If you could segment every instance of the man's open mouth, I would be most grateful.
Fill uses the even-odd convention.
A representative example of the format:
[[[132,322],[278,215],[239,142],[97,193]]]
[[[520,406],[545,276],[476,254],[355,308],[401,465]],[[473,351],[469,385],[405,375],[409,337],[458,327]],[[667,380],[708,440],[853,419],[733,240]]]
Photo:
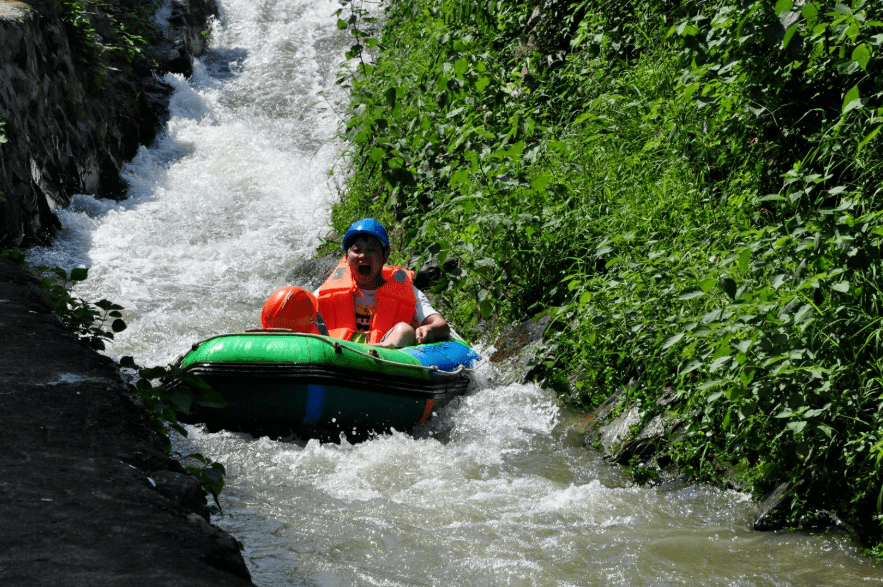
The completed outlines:
[[[358,268],[358,272],[362,275],[369,276],[371,273],[371,266],[369,265],[360,265]]]

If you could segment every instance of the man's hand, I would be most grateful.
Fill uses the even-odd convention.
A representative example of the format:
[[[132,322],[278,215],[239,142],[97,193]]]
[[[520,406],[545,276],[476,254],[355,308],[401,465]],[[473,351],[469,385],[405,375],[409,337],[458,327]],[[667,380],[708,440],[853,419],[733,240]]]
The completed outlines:
[[[450,329],[447,323],[440,314],[432,314],[425,319],[420,327],[415,330],[416,340],[418,344],[428,343],[447,340],[450,333]]]

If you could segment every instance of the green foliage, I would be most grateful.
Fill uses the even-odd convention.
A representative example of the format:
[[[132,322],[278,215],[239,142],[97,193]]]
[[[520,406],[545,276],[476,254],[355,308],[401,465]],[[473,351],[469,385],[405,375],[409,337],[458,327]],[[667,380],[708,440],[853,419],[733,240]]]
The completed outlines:
[[[221,407],[228,405],[225,399],[199,376],[181,371],[176,365],[142,368],[135,364],[132,356],[124,356],[120,362],[121,367],[137,371],[138,377],[134,387],[133,393],[145,406],[152,429],[163,439],[167,452],[172,452],[172,445],[168,435],[168,429],[173,430],[185,438],[188,434],[186,428],[180,425],[178,419],[178,414],[189,414],[194,405],[210,407]],[[199,479],[205,491],[214,497],[216,512],[221,512],[218,496],[224,487],[226,472],[222,464],[211,460],[197,452],[185,455],[177,455],[186,462],[199,462],[199,466],[191,464],[185,466],[185,470]]]
[[[22,252],[17,249],[7,249],[0,252],[0,256],[14,262],[37,277],[44,292],[61,320],[70,331],[77,335],[80,340],[94,350],[105,350],[105,342],[113,340],[115,334],[123,331],[127,327],[123,318],[122,307],[104,299],[94,304],[72,295],[70,291],[73,285],[88,278],[88,270],[84,268],[75,268],[69,272],[57,267],[50,269],[44,266],[28,267]]]
[[[352,104],[344,134],[351,146],[352,179],[332,218],[338,231],[368,212],[392,227],[400,264],[458,258],[457,269],[445,275],[436,289],[454,326],[471,336],[488,335],[488,317],[503,323],[547,311],[553,316],[538,363],[540,377],[571,403],[592,408],[620,386],[649,408],[646,419],[665,409],[682,421],[666,447],[671,463],[692,478],[712,481],[725,468],[758,493],[786,480],[802,481],[789,518],[795,526],[813,525],[817,508],[838,512],[878,553],[883,537],[883,357],[881,173],[883,112],[882,25],[875,3],[708,0],[507,2],[413,0],[391,4],[380,40],[344,18],[339,26],[352,29],[356,42],[348,54],[360,64],[340,81],[352,85]],[[666,388],[678,399],[663,409],[655,402]],[[636,480],[651,481],[647,468],[632,466]]]
[[[127,64],[131,65],[133,59],[144,52],[149,42],[155,38],[156,30],[151,21],[153,5],[132,0],[98,0],[91,2],[84,0],[61,0],[62,20],[69,30],[72,49],[84,66],[94,71],[100,84],[109,69],[113,67],[113,58],[117,55],[121,56]]]
[[[883,24],[870,14],[872,3],[862,0],[846,4],[830,2],[793,3],[789,0],[775,2],[702,2],[700,12],[673,25],[668,34],[681,39],[681,54],[686,66],[680,91],[683,100],[693,100],[711,128],[709,144],[723,173],[741,164],[747,145],[753,141],[766,163],[764,190],[777,191],[781,174],[787,172],[793,163],[812,166],[834,185],[871,179],[879,173],[868,174],[867,166],[879,166],[879,157],[867,159],[859,154],[880,130],[883,89],[880,82],[883,65],[878,53],[883,46]]]
[[[113,340],[115,334],[123,331],[127,327],[123,318],[122,307],[104,299],[93,303],[71,295],[70,290],[77,282],[84,281],[88,276],[88,270],[84,268],[75,268],[69,272],[57,267],[51,269],[43,266],[37,266],[30,269],[40,279],[41,287],[58,315],[69,330],[78,336],[81,341],[94,350],[104,350],[106,341]]]
[[[630,459],[629,473],[632,479],[637,485],[642,486],[658,482],[660,478],[659,472],[652,465],[641,463],[640,457],[636,455]]]
[[[199,453],[193,453],[183,456],[188,459],[202,463],[198,466],[189,465],[184,467],[186,471],[200,480],[205,491],[212,495],[217,509],[217,513],[223,513],[218,498],[219,494],[223,490],[225,483],[226,470],[222,464],[205,457]]]
[[[9,141],[4,131],[7,121],[0,117],[0,145],[4,144]]]
[[[93,61],[98,59],[103,50],[101,37],[96,28],[93,21],[90,17],[92,13],[88,10],[89,4],[83,0],[60,0],[63,13],[62,20],[72,33],[73,44],[81,53],[83,59]]]

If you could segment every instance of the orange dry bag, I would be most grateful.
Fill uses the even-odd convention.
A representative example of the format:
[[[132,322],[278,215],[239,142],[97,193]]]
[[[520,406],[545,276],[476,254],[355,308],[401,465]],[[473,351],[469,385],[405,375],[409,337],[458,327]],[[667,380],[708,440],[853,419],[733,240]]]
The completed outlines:
[[[313,294],[295,286],[289,286],[278,289],[269,297],[262,310],[261,317],[262,328],[282,328],[292,330],[297,332],[318,334],[319,332],[316,326],[316,318],[318,310],[318,302]]]

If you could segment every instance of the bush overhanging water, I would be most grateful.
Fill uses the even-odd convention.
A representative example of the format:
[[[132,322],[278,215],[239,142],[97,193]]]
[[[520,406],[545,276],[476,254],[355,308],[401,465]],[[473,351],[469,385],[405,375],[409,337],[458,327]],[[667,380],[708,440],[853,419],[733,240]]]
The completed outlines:
[[[630,400],[642,402],[648,419],[665,408],[676,424],[661,449],[690,478],[715,481],[725,468],[758,494],[786,480],[797,485],[788,522],[810,528],[824,509],[849,522],[876,553],[881,554],[883,511],[883,378],[880,274],[883,99],[883,25],[878,6],[870,2],[734,2],[730,0],[619,2],[608,0],[547,1],[403,0],[390,3],[381,36],[359,6],[345,5],[337,17],[356,39],[348,55],[361,58],[357,68],[341,74],[354,95],[346,123],[353,177],[333,217],[338,231],[367,212],[393,226],[401,262],[458,261],[435,289],[456,327],[476,337],[491,324],[523,319],[547,311],[554,317],[539,364],[542,378],[570,402],[590,408],[630,381]],[[668,389],[678,400],[663,409],[654,402]]]

